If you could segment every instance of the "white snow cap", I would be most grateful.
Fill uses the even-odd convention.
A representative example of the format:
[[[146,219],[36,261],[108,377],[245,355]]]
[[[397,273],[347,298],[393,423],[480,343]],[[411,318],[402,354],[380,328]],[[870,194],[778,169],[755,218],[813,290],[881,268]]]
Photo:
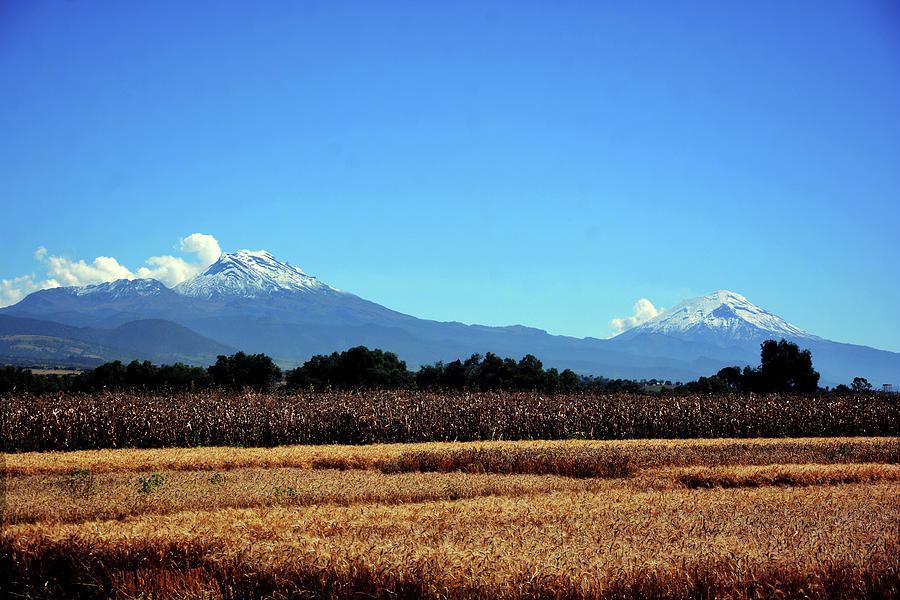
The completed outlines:
[[[251,251],[246,249],[231,253],[225,253],[203,273],[178,285],[173,289],[178,293],[189,296],[208,298],[219,296],[233,296],[249,298],[265,296],[282,291],[309,292],[336,292],[340,291],[304,273],[301,269],[279,261],[270,253],[264,250]]]
[[[741,339],[756,337],[761,333],[773,336],[781,336],[789,338],[816,338],[813,335],[787,322],[783,319],[753,304],[740,294],[726,290],[720,290],[708,295],[686,300],[648,320],[631,331],[651,332],[682,337],[702,329],[718,331],[727,334],[731,337]]]

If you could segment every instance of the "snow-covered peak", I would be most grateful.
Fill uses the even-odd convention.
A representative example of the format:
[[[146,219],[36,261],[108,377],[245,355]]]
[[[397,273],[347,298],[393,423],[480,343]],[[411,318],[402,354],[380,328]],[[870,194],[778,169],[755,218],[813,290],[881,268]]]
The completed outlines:
[[[787,322],[783,319],[755,305],[739,294],[726,290],[720,290],[711,294],[684,301],[620,335],[630,338],[640,333],[657,333],[685,339],[711,341],[722,345],[737,341],[746,341],[767,338],[800,338],[815,339],[813,335]]]
[[[206,298],[229,296],[252,298],[271,295],[275,293],[289,291],[297,292],[340,291],[304,273],[301,269],[279,261],[270,253],[266,251],[239,250],[233,253],[225,253],[203,273],[179,284],[173,288],[177,293],[188,296]]]
[[[148,278],[144,279],[119,279],[114,281],[91,285],[70,287],[73,294],[77,296],[95,295],[117,299],[131,297],[138,297],[155,296],[165,292],[167,288],[156,279]]]

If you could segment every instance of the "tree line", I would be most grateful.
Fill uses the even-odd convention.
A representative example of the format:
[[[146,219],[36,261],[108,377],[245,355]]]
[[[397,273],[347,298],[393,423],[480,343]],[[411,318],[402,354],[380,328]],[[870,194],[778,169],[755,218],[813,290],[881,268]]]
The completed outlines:
[[[709,393],[750,392],[760,394],[765,394],[778,392],[802,394],[810,394],[818,391],[819,373],[813,368],[811,352],[807,349],[800,350],[797,344],[782,339],[778,342],[769,339],[761,344],[761,364],[758,368],[731,366],[723,368],[711,377],[700,377],[697,381],[686,384],[685,388],[690,392]]]
[[[339,353],[314,356],[300,367],[284,372],[266,355],[239,352],[230,356],[220,355],[215,363],[207,368],[181,364],[156,366],[149,361],[133,361],[127,365],[115,360],[83,373],[64,375],[41,375],[24,368],[8,366],[0,370],[0,393],[25,392],[37,394],[55,392],[93,392],[105,390],[166,391],[190,391],[214,388],[233,390],[248,389],[269,391],[282,381],[288,389],[316,390],[389,389],[417,389],[433,391],[536,391],[550,393],[590,392],[594,393],[643,392],[646,387],[637,381],[580,376],[570,370],[544,369],[541,361],[529,353],[519,360],[490,353],[471,355],[468,359],[424,365],[414,373],[392,352],[358,346]],[[761,364],[757,368],[732,366],[723,368],[714,375],[681,385],[663,386],[671,392],[717,394],[750,392],[760,394],[778,392],[808,394],[818,391],[819,373],[813,370],[811,352],[783,339],[779,342],[768,340],[761,344]],[[850,387],[839,385],[835,392],[864,392],[872,389],[867,380],[857,377]]]
[[[361,388],[414,388],[426,390],[462,390],[485,391],[510,390],[558,392],[571,392],[583,387],[581,378],[569,369],[559,372],[556,368],[544,369],[541,361],[529,353],[518,361],[511,358],[502,358],[492,353],[474,354],[464,361],[458,359],[449,363],[439,362],[423,366],[415,373],[409,371],[405,363],[393,353],[361,346],[327,356],[315,356],[300,367],[287,373],[286,380],[288,386],[306,389],[323,390],[327,389],[342,390]]]
[[[56,392],[94,392],[106,390],[163,391],[190,391],[214,388],[237,390],[246,388],[267,392],[282,381],[288,389],[337,390],[368,389],[408,389],[439,390],[572,392],[581,389],[600,389],[607,385],[613,390],[636,390],[640,387],[634,382],[580,377],[569,369],[559,372],[556,368],[544,369],[541,361],[530,354],[517,361],[511,358],[501,358],[493,353],[475,354],[464,360],[422,366],[417,372],[411,372],[395,353],[358,346],[339,353],[314,356],[299,367],[284,372],[265,354],[247,354],[239,352],[230,356],[219,355],[215,364],[205,368],[181,364],[156,366],[149,361],[133,361],[126,365],[117,360],[77,374],[54,375],[35,374],[30,369],[8,366],[0,370],[0,393],[25,392],[36,394]]]
[[[25,392],[36,394],[59,392],[97,392],[105,390],[127,390],[157,392],[176,391],[196,391],[212,388],[234,389],[252,388],[263,391],[271,389],[282,376],[280,368],[267,355],[238,352],[230,356],[220,355],[215,363],[207,368],[186,365],[182,363],[158,366],[149,361],[133,361],[126,365],[117,360],[103,364],[93,369],[74,374],[35,374],[28,368],[7,366],[0,370],[0,393]]]

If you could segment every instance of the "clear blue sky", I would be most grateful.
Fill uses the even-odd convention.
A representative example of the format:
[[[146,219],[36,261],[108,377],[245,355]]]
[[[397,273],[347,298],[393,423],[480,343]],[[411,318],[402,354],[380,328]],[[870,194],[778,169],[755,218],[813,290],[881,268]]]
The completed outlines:
[[[8,293],[22,276],[45,279],[48,262],[35,259],[36,248],[73,261],[109,256],[135,271],[152,255],[175,254],[180,239],[198,231],[216,237],[224,250],[265,249],[338,287],[417,317],[499,325],[522,323],[564,335],[607,337],[611,318],[628,316],[640,297],[662,308],[724,287],[820,336],[900,352],[900,6],[894,1],[614,3],[588,2],[55,2],[8,0],[0,3],[0,276]]]

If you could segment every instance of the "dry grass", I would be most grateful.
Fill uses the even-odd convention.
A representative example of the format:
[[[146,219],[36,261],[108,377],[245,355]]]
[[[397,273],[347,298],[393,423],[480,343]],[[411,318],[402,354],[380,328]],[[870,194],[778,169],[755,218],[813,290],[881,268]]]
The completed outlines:
[[[724,597],[791,595],[864,597],[883,592],[896,595],[897,559],[900,485],[883,483],[812,488],[722,489],[636,494],[632,489],[550,494],[520,499],[496,497],[390,506],[291,506],[183,512],[171,515],[57,526],[19,525],[8,527],[3,535],[29,572],[61,549],[83,570],[79,578],[100,578],[103,566],[114,566],[112,583],[119,592],[165,594],[167,588],[128,589],[129,585],[151,586],[150,575],[160,582],[204,583],[210,592],[222,594],[229,569],[252,579],[254,589],[288,595],[304,591],[326,597],[348,597],[358,591],[388,598],[395,591],[411,597],[601,597],[609,593],[631,597],[691,597],[705,589]]]
[[[516,442],[493,441],[458,443],[441,442],[406,444],[291,446],[264,448],[209,447],[203,448],[133,449],[1,454],[3,471],[8,475],[32,475],[70,472],[75,469],[88,469],[96,473],[123,471],[162,471],[221,470],[258,467],[269,468],[302,468],[369,469],[391,471],[452,470],[464,463],[497,461],[504,453],[508,457],[531,455],[531,464],[539,464],[545,455],[554,455],[561,460],[578,459],[580,449],[607,453],[612,458],[624,457],[636,468],[671,466],[761,465],[771,464],[900,463],[900,437],[840,438],[641,440],[604,441],[581,440],[520,441]],[[482,471],[497,470],[485,466]]]
[[[848,439],[478,443],[356,447],[291,447],[266,450],[219,449],[120,451],[6,455],[8,492],[0,550],[0,569],[8,574],[12,592],[39,597],[210,598],[739,598],[900,598],[900,471],[896,451],[899,439]],[[573,477],[572,465],[601,464],[610,456],[625,458],[629,468],[617,477]],[[90,494],[69,479],[75,469],[91,469]],[[163,484],[141,494],[138,478],[160,473]]]
[[[389,475],[376,471],[345,471],[280,468],[270,469],[256,467],[223,471],[162,471],[163,484],[148,493],[140,493],[139,476],[149,477],[151,473],[114,472],[95,475],[91,493],[74,493],[66,484],[68,476],[18,476],[10,479],[7,491],[7,508],[3,516],[4,525],[39,522],[49,524],[104,520],[120,520],[140,515],[159,515],[191,510],[213,511],[224,508],[246,508],[278,505],[301,506],[324,504],[343,506],[357,504],[395,504],[441,500],[454,500],[493,495],[518,496],[564,491],[570,492],[600,489],[601,481],[550,476],[447,473],[407,473]]]
[[[832,485],[881,481],[900,481],[900,465],[868,464],[844,464],[840,465],[773,465],[761,467],[696,467],[679,469],[673,474],[675,480],[691,488],[702,488],[721,487],[726,488],[782,485],[791,486]]]

